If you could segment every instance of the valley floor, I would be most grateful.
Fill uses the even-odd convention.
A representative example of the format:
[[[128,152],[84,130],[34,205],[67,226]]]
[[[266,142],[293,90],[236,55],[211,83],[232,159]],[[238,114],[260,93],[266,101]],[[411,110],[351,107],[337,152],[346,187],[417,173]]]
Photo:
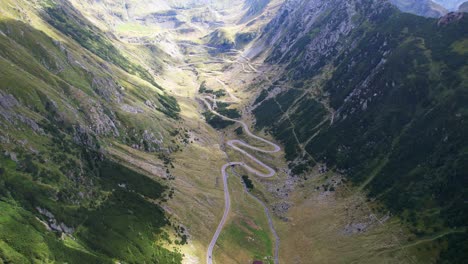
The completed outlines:
[[[226,90],[226,97],[204,99],[204,95],[195,93],[187,102],[196,106],[199,113],[209,111],[214,103],[228,103],[243,113],[241,126],[236,125],[237,121],[222,130],[210,132],[210,142],[218,142],[217,161],[210,160],[196,165],[201,168],[197,173],[203,173],[201,167],[208,168],[209,180],[205,177],[202,189],[209,198],[203,203],[210,212],[201,223],[192,216],[181,217],[182,222],[186,222],[190,231],[195,229],[191,222],[199,222],[197,228],[203,228],[203,232],[192,233],[195,243],[191,246],[194,263],[211,263],[210,255],[214,259],[213,263],[250,263],[255,260],[261,260],[265,263],[415,263],[421,256],[428,257],[427,253],[416,255],[414,250],[405,248],[407,239],[404,228],[396,219],[384,213],[376,213],[371,202],[366,201],[365,195],[347,185],[339,174],[328,171],[319,171],[320,165],[307,175],[307,180],[290,175],[282,151],[273,155],[262,154],[264,148],[269,149],[271,144],[266,141],[260,142],[244,129],[244,133],[238,131],[244,126],[248,129],[253,122],[249,112],[252,95],[262,87],[262,83],[259,79],[274,75],[274,71],[270,72],[259,63],[251,63],[236,52],[228,60],[224,57],[213,59],[208,52],[194,56],[194,51],[190,51],[194,61],[191,65],[204,66],[190,68],[190,72],[197,71],[200,77],[194,83],[204,82],[211,88]],[[254,154],[259,160],[236,148],[232,150],[233,145],[242,142],[255,146]],[[246,191],[241,175],[248,175],[255,187],[251,192]],[[183,182],[193,180],[193,171],[187,174],[177,173],[179,181],[184,178]],[[193,154],[186,153],[174,159],[182,161],[187,165],[187,157]],[[278,261],[275,260],[275,246],[279,241]],[[176,198],[170,203],[182,208]],[[247,88],[253,85],[258,85],[258,89],[253,91]],[[227,169],[233,165],[242,165],[240,168]],[[271,138],[261,131],[256,131],[264,137]],[[272,215],[265,214],[264,204]],[[246,170],[242,169],[244,163],[251,167]],[[209,244],[207,258],[203,255]],[[231,202],[225,194],[228,188]],[[277,231],[272,233],[270,222]],[[185,192],[184,197],[193,194]],[[216,233],[210,244],[209,239]],[[242,148],[252,148],[245,144]],[[199,51],[201,47],[192,47]],[[223,207],[230,209],[224,212]],[[257,171],[270,172],[264,174]],[[279,173],[273,177],[274,171]],[[257,176],[273,176],[269,178]]]

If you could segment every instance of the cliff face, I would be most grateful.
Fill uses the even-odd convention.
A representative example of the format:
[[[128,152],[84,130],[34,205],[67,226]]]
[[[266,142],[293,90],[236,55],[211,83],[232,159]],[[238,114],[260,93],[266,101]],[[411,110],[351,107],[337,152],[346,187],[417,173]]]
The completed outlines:
[[[269,130],[283,143],[293,172],[300,175],[318,163],[324,163],[346,174],[354,184],[369,192],[370,197],[378,199],[393,213],[399,215],[419,237],[436,235],[441,230],[464,230],[467,216],[463,211],[467,191],[466,172],[467,156],[464,148],[468,143],[468,129],[465,103],[467,99],[466,65],[467,17],[461,13],[450,14],[438,20],[402,13],[388,3],[381,1],[296,1],[287,2],[276,18],[267,26],[257,43],[257,47],[273,46],[265,54],[267,64],[282,65],[283,73],[256,99],[254,113],[257,118],[257,127]],[[455,248],[464,236],[455,232],[443,239]],[[464,254],[455,254],[440,247],[441,259],[464,259]],[[435,209],[441,213],[431,214]]]

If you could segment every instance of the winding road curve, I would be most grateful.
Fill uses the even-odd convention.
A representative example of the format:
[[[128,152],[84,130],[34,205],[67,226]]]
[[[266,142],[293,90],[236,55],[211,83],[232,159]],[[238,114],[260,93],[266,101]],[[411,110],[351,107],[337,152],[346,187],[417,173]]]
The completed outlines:
[[[243,168],[259,177],[268,178],[275,175],[276,171],[255,157],[239,147],[240,146],[253,150],[265,153],[277,153],[281,148],[277,145],[263,138],[257,136],[252,133],[244,122],[226,117],[213,110],[211,105],[204,98],[200,98],[211,112],[223,119],[241,124],[246,134],[251,137],[263,142],[273,147],[271,150],[267,150],[250,145],[240,140],[229,140],[227,144],[264,168],[269,172],[267,173],[263,173],[251,167],[243,162],[230,162],[224,165],[221,170],[222,175],[225,200],[225,207],[223,216],[208,247],[206,256],[207,264],[213,264],[213,249],[220,234],[227,220],[230,209],[231,203],[227,180],[228,175],[226,170],[230,167],[235,166],[242,166]],[[258,201],[264,206],[272,232],[276,239],[275,254],[275,264],[278,264],[278,246],[279,240],[275,230],[274,230],[272,221],[267,208],[260,200],[256,199]]]

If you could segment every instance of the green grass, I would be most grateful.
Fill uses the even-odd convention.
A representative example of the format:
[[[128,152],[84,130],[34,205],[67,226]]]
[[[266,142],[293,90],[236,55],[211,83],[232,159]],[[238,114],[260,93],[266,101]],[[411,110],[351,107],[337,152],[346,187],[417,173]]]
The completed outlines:
[[[146,262],[157,263],[180,263],[182,259],[180,254],[167,250],[157,243],[162,238],[167,237],[162,228],[169,223],[165,218],[164,214],[161,208],[145,200],[135,193],[118,190],[113,193],[99,208],[89,214],[86,220],[78,229],[77,236],[85,242],[91,248],[98,252],[114,258],[123,260],[132,263],[142,263]]]
[[[50,260],[61,260],[79,264],[81,260],[87,260],[87,263],[107,263],[114,259],[120,259],[132,263],[150,262],[155,263],[180,263],[181,257],[179,253],[168,250],[161,246],[168,236],[163,230],[169,223],[160,207],[144,198],[160,199],[165,189],[163,186],[146,177],[120,165],[109,161],[94,164],[98,166],[100,187],[96,186],[91,188],[104,190],[88,205],[77,206],[69,204],[66,197],[68,191],[73,191],[61,174],[57,174],[58,179],[46,184],[42,184],[42,170],[33,160],[20,162],[20,168],[15,162],[1,158],[0,165],[2,176],[0,183],[0,195],[5,202],[0,203],[2,213],[0,237],[6,244],[2,249],[6,259],[15,257],[27,259],[36,258],[41,261]],[[59,222],[64,222],[69,226],[75,227],[77,231],[74,235],[78,240],[60,240],[55,233],[47,231],[34,215],[40,217],[35,208],[39,206],[47,209],[53,213]],[[54,202],[50,198],[58,191],[60,199]],[[126,189],[116,186],[121,183],[126,184]]]
[[[133,22],[129,22],[127,23],[119,24],[116,28],[117,31],[122,32],[133,32],[150,33],[154,31],[154,29],[152,29],[140,24],[140,23]]]
[[[156,199],[161,198],[161,194],[165,191],[166,187],[155,181],[128,168],[111,161],[105,161],[100,165],[99,172],[99,176],[102,183],[108,190],[115,189],[120,184],[124,184],[126,189],[133,191],[152,199]]]
[[[52,262],[85,263],[113,263],[112,261],[103,257],[91,253],[81,248],[71,247],[62,241],[56,234],[47,231],[43,224],[38,221],[33,214],[25,210],[15,202],[9,199],[2,199],[0,202],[0,209],[2,213],[0,217],[0,260],[4,263],[24,263],[39,262],[43,263]]]
[[[262,259],[266,256],[273,256],[272,252],[273,244],[270,238],[269,230],[258,229],[251,227],[248,223],[243,220],[239,219],[239,221],[226,227],[223,231],[221,239],[226,239],[232,242],[241,245],[245,245],[242,247],[248,248],[252,258],[255,259]]]
[[[468,39],[464,39],[464,40],[454,42],[452,45],[453,50],[458,53],[462,55],[466,55],[468,52]]]
[[[2,143],[0,147],[0,231],[0,263],[113,263],[117,260],[126,263],[180,263],[182,257],[167,239],[171,224],[159,204],[166,199],[166,186],[121,164],[110,161],[107,153],[102,151],[101,146],[108,139],[122,143],[127,135],[133,136],[138,143],[142,135],[133,135],[135,131],[151,131],[157,138],[164,137],[165,141],[170,142],[169,132],[173,119],[179,119],[180,108],[175,98],[162,91],[147,71],[124,56],[106,35],[93,26],[76,10],[68,4],[59,4],[49,1],[39,16],[32,15],[35,21],[29,24],[0,15],[0,60],[1,95],[11,95],[18,101],[18,105],[6,110],[5,115],[12,113],[11,123],[0,116]],[[125,103],[134,104],[143,108],[150,114],[138,116],[120,112],[120,105],[102,95],[93,84],[94,78],[104,78],[116,86],[112,92],[125,94]],[[47,217],[40,214],[36,207],[46,208],[58,221],[76,229],[72,236],[64,236],[49,230],[38,219],[47,222]],[[98,121],[104,120],[108,116],[112,119],[122,136],[112,137],[92,130]],[[19,161],[15,162],[4,155],[5,151],[15,153]],[[35,122],[43,130],[34,132],[29,123]],[[147,100],[151,100],[155,108],[150,109],[143,104]],[[46,23],[35,23],[42,18],[50,22],[53,26]],[[24,12],[34,12],[35,9],[25,8]],[[162,142],[158,149],[171,143]],[[126,188],[120,188],[118,184],[124,184]],[[10,12],[10,8],[5,8],[4,12]]]
[[[162,89],[155,81],[149,72],[141,66],[133,63],[124,56],[121,53],[104,35],[98,28],[94,27],[83,18],[71,5],[54,3],[54,4],[44,8],[47,14],[44,18],[53,26],[63,33],[71,37],[81,45],[104,60],[113,63],[129,73],[134,74],[147,81],[156,87]]]

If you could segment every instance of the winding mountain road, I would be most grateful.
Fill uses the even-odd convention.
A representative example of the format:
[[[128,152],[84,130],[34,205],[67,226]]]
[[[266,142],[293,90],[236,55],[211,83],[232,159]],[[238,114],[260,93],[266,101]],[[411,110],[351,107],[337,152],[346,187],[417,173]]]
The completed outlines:
[[[267,153],[277,153],[281,148],[277,145],[265,139],[255,135],[250,131],[248,126],[244,122],[226,117],[214,111],[210,103],[203,98],[200,98],[211,112],[223,119],[241,124],[246,134],[249,136],[272,146],[271,150],[259,148],[259,147],[252,146],[240,140],[229,140],[227,144],[267,170],[268,173],[261,172],[243,162],[230,162],[222,166],[221,171],[223,179],[223,184],[225,200],[225,206],[223,216],[208,247],[206,256],[207,264],[213,264],[213,249],[220,234],[227,220],[231,205],[231,203],[227,179],[228,175],[227,172],[227,168],[234,166],[242,166],[243,168],[259,177],[268,178],[275,175],[276,171],[246,151],[240,148],[240,146],[256,151]],[[279,239],[274,229],[271,217],[266,206],[262,203],[261,203],[264,207],[267,214],[270,227],[276,239],[275,254],[275,264],[279,264],[278,257],[278,249]]]

